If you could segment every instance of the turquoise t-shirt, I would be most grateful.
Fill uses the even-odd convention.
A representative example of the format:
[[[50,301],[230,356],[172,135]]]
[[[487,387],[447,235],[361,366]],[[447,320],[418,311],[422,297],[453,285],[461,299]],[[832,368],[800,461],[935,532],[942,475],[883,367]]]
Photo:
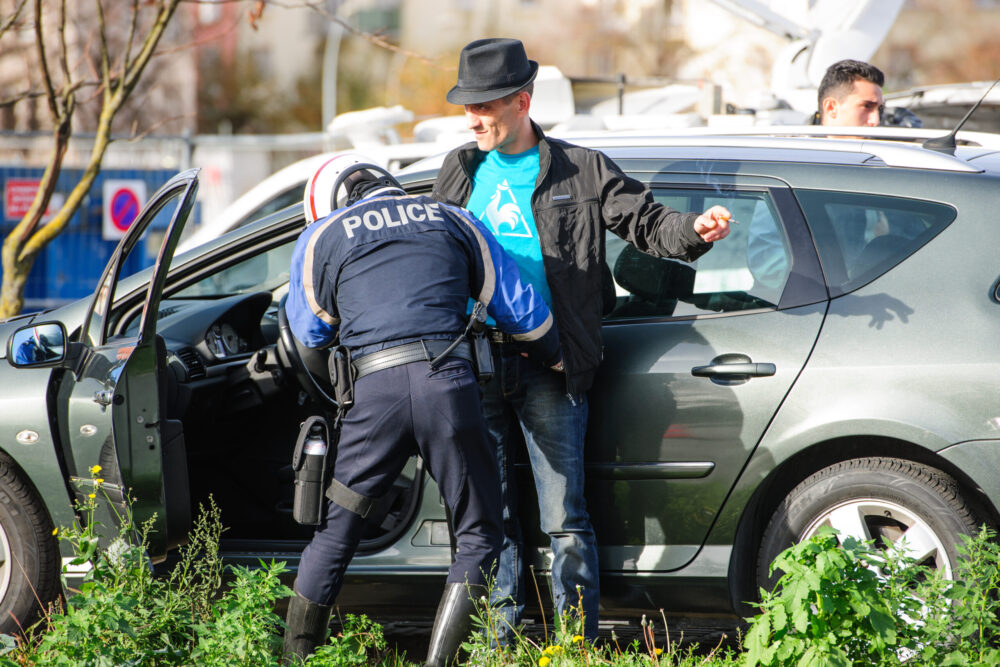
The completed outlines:
[[[537,146],[518,154],[508,155],[495,150],[489,152],[475,174],[472,193],[466,207],[491,230],[502,247],[517,263],[523,282],[531,284],[547,304],[551,306],[551,292],[547,283],[536,226],[531,207],[531,198],[539,172],[539,151]]]

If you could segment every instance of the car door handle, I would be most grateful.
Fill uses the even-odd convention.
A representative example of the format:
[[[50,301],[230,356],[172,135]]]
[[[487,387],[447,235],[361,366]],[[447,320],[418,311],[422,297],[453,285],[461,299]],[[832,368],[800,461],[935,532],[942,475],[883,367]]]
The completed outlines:
[[[713,359],[709,365],[693,367],[691,371],[692,375],[698,377],[707,377],[720,384],[735,384],[744,382],[754,377],[766,377],[776,375],[776,366],[772,363],[760,362],[754,363],[748,356],[740,354],[724,354]]]

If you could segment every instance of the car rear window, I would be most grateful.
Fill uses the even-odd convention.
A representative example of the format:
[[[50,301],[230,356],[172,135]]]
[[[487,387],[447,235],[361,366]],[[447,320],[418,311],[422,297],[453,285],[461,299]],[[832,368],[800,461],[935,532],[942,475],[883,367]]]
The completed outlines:
[[[901,262],[939,233],[955,219],[957,211],[949,205],[913,199],[878,195],[817,190],[796,190],[795,194],[802,208],[813,235],[832,298],[850,292],[874,280]]]

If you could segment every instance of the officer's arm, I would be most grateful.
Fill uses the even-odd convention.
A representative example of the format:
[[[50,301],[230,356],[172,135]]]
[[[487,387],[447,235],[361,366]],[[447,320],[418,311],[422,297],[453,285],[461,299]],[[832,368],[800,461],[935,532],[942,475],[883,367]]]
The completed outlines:
[[[456,207],[450,207],[458,216],[461,228],[470,242],[474,267],[473,298],[484,304],[488,313],[496,322],[498,329],[513,336],[532,357],[547,366],[553,366],[562,359],[558,335],[550,309],[530,284],[522,282],[516,263],[502,248],[481,222],[467,211]]]
[[[322,252],[317,252],[317,244],[326,225],[316,223],[306,228],[297,241],[291,260],[289,286],[285,308],[291,330],[295,337],[306,346],[318,348],[331,344],[336,338],[340,319],[331,310],[335,304],[327,297],[328,287],[324,284],[326,272],[322,270]]]

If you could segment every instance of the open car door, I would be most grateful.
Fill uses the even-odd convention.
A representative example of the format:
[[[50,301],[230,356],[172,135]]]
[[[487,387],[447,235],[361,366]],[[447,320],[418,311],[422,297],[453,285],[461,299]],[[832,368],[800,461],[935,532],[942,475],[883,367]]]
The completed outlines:
[[[166,347],[156,331],[158,309],[170,262],[195,202],[198,169],[189,170],[172,178],[147,202],[118,246],[104,272],[76,339],[75,363],[61,383],[57,396],[65,459],[74,491],[81,500],[97,486],[101,496],[106,494],[110,503],[99,503],[98,521],[114,527],[126,493],[132,500],[133,526],[153,521],[148,543],[150,556],[156,560],[184,538],[190,525],[190,505],[183,430],[179,420],[171,418],[165,401]]]

